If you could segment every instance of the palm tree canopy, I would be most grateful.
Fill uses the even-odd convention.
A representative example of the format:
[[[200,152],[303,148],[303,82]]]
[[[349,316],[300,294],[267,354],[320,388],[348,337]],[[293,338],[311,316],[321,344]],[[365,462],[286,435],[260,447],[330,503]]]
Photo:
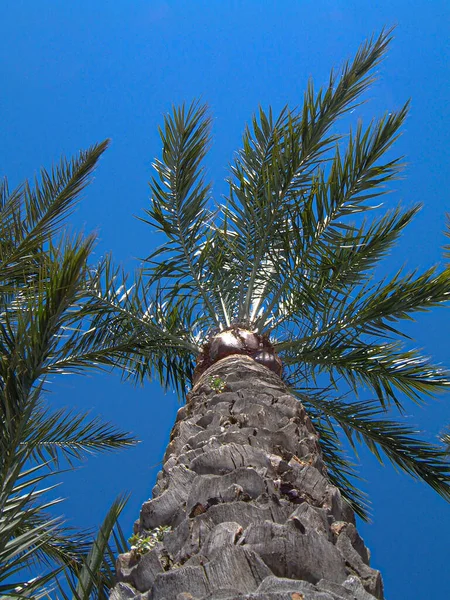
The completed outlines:
[[[33,186],[27,183],[10,193],[5,178],[0,191],[0,597],[43,597],[47,586],[55,585],[55,578],[66,572],[69,582],[78,581],[73,591],[75,600],[86,599],[96,595],[106,598],[106,589],[113,582],[112,553],[108,551],[108,542],[124,503],[122,498],[113,504],[93,546],[91,532],[77,531],[67,526],[55,511],[61,499],[52,497],[61,472],[88,454],[130,446],[136,442],[133,436],[97,418],[67,409],[52,411],[45,402],[46,385],[50,376],[64,372],[67,360],[75,369],[114,364],[114,349],[107,357],[95,340],[86,338],[91,312],[87,284],[91,277],[90,257],[94,238],[70,237],[64,233],[65,222],[107,145],[106,141],[91,148],[71,161],[63,160],[49,172],[43,170]],[[116,547],[120,550],[125,547],[116,535]],[[90,360],[95,347],[97,362]],[[37,576],[29,579],[30,571]]]
[[[402,411],[407,400],[418,402],[449,387],[448,373],[406,343],[409,339],[400,326],[418,312],[443,304],[450,298],[449,272],[433,266],[423,273],[400,270],[392,276],[377,277],[377,265],[387,256],[420,207],[384,209],[380,199],[401,171],[402,161],[390,152],[408,113],[408,104],[364,126],[360,121],[348,131],[340,132],[340,125],[362,101],[390,41],[391,31],[383,31],[379,37],[368,40],[340,71],[332,71],[328,84],[317,91],[310,82],[298,109],[283,108],[278,116],[260,108],[245,131],[242,146],[229,169],[228,192],[222,203],[213,202],[211,185],[206,181],[204,161],[211,142],[209,108],[198,102],[172,109],[160,130],[163,155],[152,163],[156,173],[150,181],[151,201],[143,220],[163,235],[165,241],[146,258],[132,285],[105,259],[91,279],[90,289],[98,307],[91,335],[113,337],[120,351],[116,358],[137,380],[156,375],[162,383],[183,393],[192,382],[195,366],[204,361],[213,338],[226,330],[255,335],[267,352],[281,359],[284,378],[308,409],[320,434],[330,476],[361,515],[364,499],[352,480],[355,473],[340,444],[342,432],[351,445],[363,441],[380,460],[385,456],[403,470],[425,481],[448,499],[450,468],[440,447],[418,440],[416,430],[391,418],[392,410]]]

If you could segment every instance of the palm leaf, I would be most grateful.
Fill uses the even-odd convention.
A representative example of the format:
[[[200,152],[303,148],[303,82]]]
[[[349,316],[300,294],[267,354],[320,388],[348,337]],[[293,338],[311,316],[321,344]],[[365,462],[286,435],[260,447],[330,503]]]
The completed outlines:
[[[54,167],[50,173],[42,169],[40,180],[36,179],[33,189],[27,181],[21,188],[9,193],[6,179],[0,188],[0,272],[0,291],[16,290],[18,285],[27,285],[39,275],[41,260],[46,258],[46,253],[42,251],[43,244],[56,236],[65,220],[72,211],[80,194],[89,182],[93,171],[101,155],[108,146],[108,140],[80,153],[78,157],[70,161],[62,159],[59,166]]]
[[[260,329],[264,327],[266,321],[285,294],[292,289],[300,290],[305,281],[312,284],[324,253],[331,252],[342,245],[342,231],[350,231],[356,227],[351,224],[345,224],[345,219],[373,209],[372,199],[387,192],[382,188],[386,182],[396,177],[400,166],[399,161],[395,160],[382,164],[378,162],[384,153],[395,140],[399,129],[407,114],[407,106],[397,113],[393,113],[365,131],[359,126],[354,138],[350,135],[345,156],[341,159],[341,152],[338,145],[328,173],[326,167],[318,166],[310,183],[309,195],[300,196],[284,219],[285,227],[278,226],[284,239],[281,244],[284,252],[272,253],[272,257],[280,256],[282,260],[276,268],[277,277],[272,277],[272,283],[269,287],[264,308],[255,322],[255,326]]]
[[[0,375],[0,595],[42,597],[63,568],[71,570],[75,576],[80,570],[88,552],[88,534],[67,528],[53,512],[61,501],[51,497],[54,486],[46,484],[49,477],[62,474],[57,466],[61,458],[71,463],[89,452],[114,449],[136,443],[133,437],[96,418],[88,419],[86,415],[65,411],[50,412],[45,406],[43,398],[46,380],[56,362],[69,354],[74,331],[83,332],[82,326],[97,316],[86,301],[90,269],[88,262],[93,246],[93,238],[67,238],[62,232],[63,224],[88,180],[107,142],[83,152],[71,162],[63,161],[49,173],[43,170],[33,189],[28,183],[10,194],[5,181],[0,191]],[[38,577],[28,578],[30,570],[41,573]],[[107,358],[104,352],[104,361],[114,364],[114,357]],[[93,366],[84,361],[83,367]]]
[[[450,384],[448,373],[443,369],[432,364],[429,360],[413,350],[404,350],[401,343],[361,343],[351,339],[347,342],[346,337],[330,336],[313,347],[309,347],[301,342],[290,344],[289,350],[281,354],[286,365],[294,365],[307,363],[312,366],[317,374],[327,373],[333,383],[339,378],[343,378],[353,393],[357,394],[359,389],[367,386],[375,392],[383,409],[393,401],[398,409],[402,410],[403,406],[402,396],[408,397],[419,403],[423,402],[423,395],[429,396],[447,389]],[[293,373],[291,380],[297,382],[297,378]],[[300,371],[299,383],[304,378]]]
[[[156,160],[153,164],[158,176],[153,178],[150,185],[152,195],[150,208],[146,212],[150,220],[145,221],[166,235],[167,239],[164,245],[146,259],[152,266],[149,271],[152,280],[157,281],[167,277],[173,281],[172,288],[177,294],[182,290],[186,292],[194,290],[202,299],[212,322],[219,326],[219,316],[208,292],[209,287],[198,259],[200,247],[207,233],[211,215],[207,207],[210,194],[210,186],[204,183],[202,161],[210,145],[210,119],[207,114],[207,107],[195,102],[188,107],[174,108],[173,113],[165,118],[164,127],[159,131],[163,145],[162,160]]]
[[[118,519],[126,503],[126,497],[120,497],[114,501],[98,531],[97,536],[93,541],[89,552],[84,561],[75,579],[71,573],[66,571],[66,580],[72,592],[72,600],[89,600],[93,597],[106,600],[109,596],[109,591],[115,582],[115,575],[114,562],[110,562],[116,552],[126,550],[123,546],[123,536],[118,525]],[[114,550],[110,546],[110,540],[112,536],[116,544]],[[64,590],[60,584],[60,591]],[[64,594],[65,599],[68,596]]]
[[[316,95],[311,83],[305,96],[303,108],[294,112],[284,109],[275,122],[270,111],[267,115],[260,109],[259,120],[253,119],[253,133],[248,128],[244,135],[243,150],[239,153],[232,170],[233,178],[230,182],[230,195],[226,212],[227,219],[241,239],[233,258],[241,263],[238,322],[248,322],[255,284],[260,288],[261,268],[268,254],[272,258],[279,253],[280,247],[293,242],[289,224],[293,207],[298,213],[298,205],[317,177],[317,171],[326,159],[326,155],[340,136],[333,134],[326,136],[329,130],[340,116],[353,108],[356,100],[372,81],[371,70],[382,57],[389,39],[389,32],[385,32],[376,40],[371,40],[357,55],[352,64],[346,64],[339,79],[333,74],[326,91],[320,90]],[[256,321],[256,326],[261,330],[280,296],[276,295]],[[282,262],[277,272],[282,273],[286,265]],[[252,312],[259,315],[259,306]],[[393,121],[388,119],[388,130]],[[380,126],[379,131],[385,130]]]
[[[338,399],[318,402],[313,398],[309,398],[308,402],[340,425],[351,445],[355,449],[355,442],[363,442],[383,465],[382,452],[394,466],[418,479],[423,480],[445,498],[450,500],[450,465],[445,451],[440,447],[418,439],[416,430],[394,421],[384,418],[385,413],[380,407],[377,401],[365,401],[346,403]]]
[[[61,409],[55,412],[51,412],[42,405],[35,408],[27,425],[28,434],[22,443],[29,446],[31,450],[30,458],[43,462],[52,461],[58,467],[62,458],[71,466],[77,461],[82,460],[85,456],[101,452],[111,451],[135,445],[137,441],[135,437],[102,420],[98,417],[88,418],[88,413],[77,413],[73,410]]]

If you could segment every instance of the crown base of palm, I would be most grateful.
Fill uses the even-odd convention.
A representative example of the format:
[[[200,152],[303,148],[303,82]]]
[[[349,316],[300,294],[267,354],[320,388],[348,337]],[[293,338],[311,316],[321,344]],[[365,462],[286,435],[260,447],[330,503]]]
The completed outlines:
[[[252,331],[244,326],[238,325],[233,325],[212,336],[204,345],[200,353],[197,358],[197,363],[193,377],[193,383],[195,384],[204,372],[214,364],[219,361],[232,355],[244,355],[249,357],[281,377],[283,369],[282,362],[268,336]]]

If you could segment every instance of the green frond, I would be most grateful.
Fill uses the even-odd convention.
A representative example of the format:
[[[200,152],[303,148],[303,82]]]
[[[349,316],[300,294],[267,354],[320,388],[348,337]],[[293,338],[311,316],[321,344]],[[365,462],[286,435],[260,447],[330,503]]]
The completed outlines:
[[[279,277],[288,270],[288,275],[292,270],[283,254],[287,247],[292,246],[292,229],[289,225],[293,212],[297,214],[317,176],[317,170],[328,160],[327,155],[340,136],[327,133],[341,115],[353,108],[357,99],[372,81],[371,70],[379,61],[388,43],[389,33],[383,33],[377,40],[368,42],[357,55],[352,64],[347,63],[339,78],[332,74],[327,90],[321,90],[316,94],[311,83],[305,96],[303,108],[297,111],[283,110],[275,121],[270,110],[267,115],[260,108],[259,119],[253,117],[252,132],[248,127],[244,133],[243,148],[238,154],[232,169],[228,206],[224,209],[228,222],[240,239],[230,262],[238,261],[242,267],[239,282],[238,304],[236,317],[238,322],[248,322],[251,314],[259,316],[254,322],[258,330],[262,329],[279,298],[274,289],[279,289]],[[261,289],[262,265],[277,262],[266,278],[274,297],[259,314],[263,298],[253,303],[254,288]],[[390,142],[383,137],[393,133],[395,119],[389,118],[377,128],[378,139],[372,142],[380,150],[380,154],[372,153],[375,161]],[[368,141],[364,137],[360,143]]]
[[[40,593],[45,590],[44,585],[45,581],[50,582],[52,589],[64,571],[72,573],[73,578],[77,576],[81,569],[84,561],[89,552],[92,542],[92,533],[82,532],[60,525],[53,529],[47,539],[43,539],[26,563],[23,556],[20,565],[22,571],[25,567],[28,572],[35,573],[42,573],[43,581],[36,577],[36,582],[40,583],[37,588]],[[34,515],[34,520],[30,519],[28,528],[32,535],[39,526],[39,517],[45,521],[45,515]],[[19,537],[22,532],[19,528],[16,533]]]
[[[43,487],[50,474],[47,470],[34,468],[26,470],[25,466],[29,453],[24,449],[19,449],[14,456],[8,456],[2,455],[0,474],[0,594],[13,593],[15,588],[24,583],[14,579],[25,567],[30,565],[39,558],[42,547],[50,543],[53,537],[57,535],[61,525],[61,520],[47,514],[48,509],[57,504],[60,500],[47,500],[43,499],[50,489]],[[53,578],[59,567],[52,569]],[[40,581],[39,585],[43,585],[46,581]]]
[[[30,395],[44,373],[49,359],[61,344],[61,328],[68,314],[76,304],[86,276],[87,260],[92,247],[92,240],[77,239],[73,242],[62,241],[58,247],[53,247],[50,243],[45,262],[45,276],[22,292],[15,294],[14,299],[3,313],[0,324],[2,360],[0,367],[0,374],[4,385],[3,396],[5,401],[3,405],[5,410],[11,410],[15,405],[20,412],[21,403],[29,402]]]
[[[110,543],[111,536],[121,547],[120,540],[123,536],[118,525],[118,519],[127,501],[126,497],[119,497],[114,501],[98,531],[97,535],[93,541],[89,552],[75,578],[70,572],[66,571],[66,580],[72,591],[72,600],[90,600],[95,591],[95,597],[106,600],[109,596],[109,591],[115,582],[114,553],[118,548],[112,549]],[[115,535],[114,529],[118,529]],[[123,545],[120,550],[124,550]]]
[[[93,171],[101,155],[108,146],[108,140],[79,153],[78,157],[70,161],[62,159],[59,166],[53,167],[52,172],[41,171],[40,180],[36,179],[32,188],[27,181],[21,188],[9,193],[7,181],[3,183],[0,193],[0,276],[0,293],[17,290],[17,286],[27,286],[40,275],[41,261],[47,257],[42,245],[58,234],[64,221],[73,209],[81,193],[89,182]]]
[[[199,348],[193,338],[193,333],[190,326],[199,320],[198,309],[198,302],[194,297],[191,301],[182,294],[180,298],[171,295],[172,290],[166,295],[167,289],[159,286],[155,288],[145,280],[142,271],[137,271],[132,284],[128,283],[127,277],[118,269],[113,268],[110,260],[107,256],[96,268],[92,275],[87,290],[87,294],[91,299],[89,306],[89,313],[95,316],[92,323],[96,324],[98,320],[110,319],[116,315],[118,319],[123,318],[124,323],[128,321],[131,329],[135,330],[141,328],[148,338],[152,338],[164,345],[172,345],[177,348],[185,349],[193,353],[199,353]]]
[[[145,211],[150,220],[141,219],[165,234],[167,240],[163,246],[147,257],[146,262],[150,265],[148,271],[151,281],[167,280],[166,289],[170,286],[176,294],[182,289],[199,294],[203,301],[212,323],[218,326],[220,317],[209,294],[209,286],[199,263],[199,256],[203,242],[207,236],[212,215],[207,206],[210,196],[210,186],[205,184],[202,163],[210,144],[210,130],[211,120],[207,113],[207,106],[194,102],[188,107],[174,108],[172,114],[165,117],[164,126],[160,131],[163,148],[161,160],[155,160],[153,166],[157,173],[150,183],[151,195],[151,207]]]
[[[93,237],[68,239],[62,231],[64,221],[87,182],[107,142],[83,152],[71,162],[64,160],[50,172],[42,171],[40,180],[33,189],[28,183],[10,194],[6,180],[0,188],[0,539],[0,595],[41,598],[46,594],[63,569],[71,569],[74,576],[81,570],[88,553],[88,535],[65,527],[62,519],[51,513],[61,500],[51,498],[54,487],[46,479],[59,475],[58,462],[64,458],[69,464],[89,452],[97,452],[119,448],[136,442],[132,436],[97,418],[66,411],[51,412],[44,408],[43,398],[47,375],[58,372],[57,361],[66,358],[97,313],[89,303],[88,286]],[[91,356],[98,352],[105,364],[116,364],[114,353],[108,356],[105,348],[85,345],[82,349]],[[44,575],[23,582],[28,569]],[[77,367],[93,368],[84,355]],[[111,554],[108,549],[108,567],[111,574]]]
[[[380,261],[387,256],[397,242],[405,227],[409,225],[420,209],[420,204],[404,212],[400,207],[387,211],[384,216],[377,221],[365,219],[359,228],[355,226],[342,228],[340,241],[325,249],[320,258],[317,281],[314,281],[314,290],[318,297],[323,292],[333,301],[335,294],[345,295],[346,291],[365,283],[373,277],[373,271]]]
[[[395,140],[407,113],[407,105],[400,112],[391,114],[365,130],[359,125],[354,137],[350,135],[343,159],[338,145],[331,165],[318,166],[311,179],[308,193],[301,195],[289,209],[284,219],[285,226],[278,225],[278,246],[270,255],[272,259],[279,259],[267,290],[265,303],[260,302],[261,312],[255,322],[256,328],[262,329],[284,296],[294,289],[301,289],[306,284],[314,288],[323,255],[333,253],[335,248],[339,251],[343,241],[343,230],[348,238],[351,231],[355,238],[358,234],[355,225],[344,222],[348,218],[373,209],[372,199],[385,193],[384,184],[397,176],[401,164],[396,159],[383,164],[378,161]]]
[[[91,277],[86,293],[89,318],[86,329],[74,331],[66,346],[69,351],[52,365],[53,369],[76,369],[86,361],[117,366],[124,370],[125,375],[140,381],[156,376],[165,387],[172,387],[181,392],[189,384],[193,366],[193,359],[200,351],[197,335],[204,320],[199,312],[197,300],[182,294],[178,297],[164,289],[151,287],[138,270],[133,281],[130,285],[118,269],[113,269],[107,257],[97,268]]]
[[[42,590],[45,583],[54,582],[62,570],[76,578],[85,568],[85,564],[91,545],[91,535],[64,526],[61,518],[52,516],[47,511],[61,503],[60,499],[46,499],[55,486],[45,486],[46,481],[61,472],[48,470],[51,463],[42,463],[30,468],[25,468],[33,458],[33,448],[37,443],[37,439],[30,439],[9,456],[2,455],[0,478],[0,594],[13,594],[17,587],[24,587],[28,590]],[[31,584],[20,580],[25,570],[43,573],[42,577],[36,578]],[[109,550],[105,559],[105,569],[108,574],[108,585],[112,582],[111,552]],[[104,586],[97,573],[91,584],[98,583]],[[106,575],[101,575],[102,582]]]
[[[306,293],[307,307],[315,323],[305,323],[304,332],[297,336],[297,343],[310,344],[321,338],[341,336],[344,331],[349,337],[358,338],[367,335],[377,337],[402,336],[402,332],[392,325],[401,320],[413,320],[412,313],[429,311],[431,308],[445,304],[450,298],[450,279],[446,270],[438,274],[437,267],[432,267],[420,275],[415,272],[405,273],[402,269],[389,279],[385,278],[376,284],[368,281],[351,289],[329,290],[333,293],[315,294],[314,279],[312,285],[305,279],[302,290],[298,294]],[[280,349],[288,346],[290,342],[280,344]],[[301,300],[295,297],[297,303]]]
[[[333,384],[341,378],[349,385],[352,392],[357,395],[359,389],[370,387],[376,394],[383,409],[393,403],[402,411],[403,402],[399,393],[419,403],[423,401],[422,397],[444,391],[450,386],[450,378],[447,371],[431,364],[429,360],[413,350],[404,350],[400,343],[364,343],[351,340],[347,342],[345,335],[341,338],[330,336],[314,346],[304,345],[300,342],[293,341],[281,355],[285,365],[309,364],[313,367],[317,376],[325,372]],[[300,372],[299,383],[302,377]]]
[[[447,272],[437,273],[437,267],[432,267],[419,276],[416,271],[404,274],[401,270],[389,281],[383,281],[375,288],[363,291],[369,292],[359,304],[356,314],[351,317],[349,325],[353,327],[357,327],[365,333],[376,335],[381,331],[390,331],[390,327],[387,322],[394,323],[402,319],[412,320],[411,313],[428,311],[432,308],[446,303],[450,298],[450,279]]]
[[[14,417],[15,437],[6,434],[2,427],[2,449],[0,461],[0,594],[13,594],[15,589],[26,586],[27,591],[41,590],[46,583],[54,581],[62,569],[71,569],[75,575],[81,567],[87,553],[89,539],[87,535],[64,526],[61,518],[50,515],[48,511],[58,505],[62,500],[47,498],[55,486],[46,485],[48,479],[61,473],[50,469],[53,463],[38,463],[33,467],[34,458],[44,455],[57,458],[60,452],[68,458],[78,458],[83,451],[102,450],[111,446],[121,446],[125,440],[117,438],[114,431],[110,432],[99,420],[85,423],[78,417],[78,423],[70,424],[66,414],[66,422],[53,416],[46,422],[44,413],[38,414],[41,424],[30,422],[29,412],[35,414],[27,405],[23,418],[23,425]],[[52,431],[52,427],[57,431],[59,450],[46,443],[45,434]],[[25,569],[45,574],[29,583],[21,581]],[[73,429],[77,424],[81,425],[78,440]],[[31,434],[27,437],[22,433],[28,429]],[[56,430],[59,423],[65,430]]]
[[[316,326],[319,319],[324,325],[324,335],[328,334],[328,328],[336,310],[344,323],[349,298],[354,296],[354,290],[370,283],[374,275],[374,271],[378,264],[389,252],[397,241],[403,230],[411,221],[417,213],[420,207],[416,206],[404,212],[400,207],[389,211],[378,221],[364,219],[360,226],[341,226],[340,231],[336,231],[333,245],[323,247],[314,269],[304,274],[301,285],[293,285],[286,293],[272,312],[272,319],[267,323],[266,332],[276,332],[288,321],[299,325],[299,331],[297,337],[315,339],[320,336],[321,328]],[[283,342],[279,343],[278,348],[283,348]],[[335,320],[339,323],[339,316]],[[313,334],[314,329],[319,330]]]
[[[112,451],[134,445],[138,443],[134,436],[121,430],[97,417],[88,418],[88,413],[78,413],[64,409],[52,413],[47,409],[39,406],[34,412],[28,424],[28,435],[22,443],[29,446],[31,450],[30,457],[35,460],[44,462],[51,461],[58,467],[62,458],[71,466],[75,460],[80,460],[87,455],[99,452]]]
[[[417,479],[424,481],[446,499],[450,500],[450,465],[446,452],[440,447],[417,438],[417,431],[403,424],[384,418],[385,411],[381,410],[378,401],[366,401],[345,403],[339,400],[330,400],[323,402],[317,402],[312,398],[307,400],[319,411],[336,422],[342,429],[353,448],[356,450],[356,443],[364,443],[383,465],[383,453],[393,465]]]

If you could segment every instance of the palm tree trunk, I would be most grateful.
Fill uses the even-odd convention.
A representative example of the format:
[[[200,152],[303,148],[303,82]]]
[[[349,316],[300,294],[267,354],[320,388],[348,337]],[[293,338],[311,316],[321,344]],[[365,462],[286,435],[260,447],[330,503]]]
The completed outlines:
[[[369,553],[356,530],[353,512],[342,498],[338,489],[327,481],[317,434],[302,405],[289,392],[278,376],[246,356],[233,355],[214,364],[202,375],[188,396],[186,405],[180,409],[153,493],[153,499],[144,503],[135,530],[144,537],[162,525],[172,528],[148,553],[140,555],[135,551],[120,556],[117,563],[118,584],[111,593],[111,600],[137,599],[160,600],[234,600],[238,598],[252,600],[364,600],[383,599],[381,573],[369,567]]]

